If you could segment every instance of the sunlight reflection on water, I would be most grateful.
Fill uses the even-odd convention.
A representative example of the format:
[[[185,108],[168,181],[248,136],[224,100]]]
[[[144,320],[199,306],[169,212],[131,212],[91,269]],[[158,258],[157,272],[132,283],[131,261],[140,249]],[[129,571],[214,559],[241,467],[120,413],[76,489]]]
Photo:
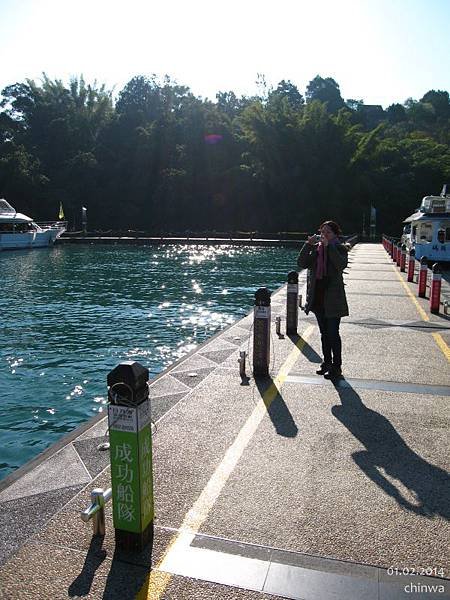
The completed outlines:
[[[186,245],[153,247],[103,246],[61,246],[50,249],[4,252],[0,256],[2,327],[0,331],[0,378],[4,383],[0,429],[2,436],[0,451],[0,477],[25,462],[96,412],[103,410],[106,399],[106,374],[122,360],[136,360],[145,365],[153,376],[195,348],[214,333],[221,330],[249,312],[252,308],[254,291],[264,285],[273,291],[286,280],[286,274],[295,267],[296,251],[288,249],[222,246],[197,246]]]

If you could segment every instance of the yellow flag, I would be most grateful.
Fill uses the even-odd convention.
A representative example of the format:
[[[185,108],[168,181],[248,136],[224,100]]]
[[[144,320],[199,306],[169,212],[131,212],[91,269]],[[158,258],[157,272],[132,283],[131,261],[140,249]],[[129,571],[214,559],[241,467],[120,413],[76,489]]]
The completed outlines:
[[[58,218],[60,219],[58,220],[64,220],[65,217],[63,209],[62,202],[60,202],[59,214]]]

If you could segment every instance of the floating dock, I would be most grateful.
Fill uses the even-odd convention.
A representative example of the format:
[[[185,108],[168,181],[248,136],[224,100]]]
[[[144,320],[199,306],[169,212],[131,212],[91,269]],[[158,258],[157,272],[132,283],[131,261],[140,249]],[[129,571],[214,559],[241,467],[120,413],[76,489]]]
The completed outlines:
[[[252,354],[252,313],[215,336],[164,372],[149,385],[152,404],[155,511],[154,544],[142,553],[127,553],[115,547],[111,502],[106,505],[106,536],[93,539],[91,526],[82,521],[79,513],[89,505],[91,489],[110,487],[109,455],[99,448],[107,435],[107,419],[100,415],[0,482],[0,598],[54,600],[66,598],[179,600],[208,599],[238,600],[277,597],[310,600],[399,600],[405,598],[450,598],[450,458],[448,447],[450,424],[450,315],[429,313],[429,300],[417,298],[417,284],[407,282],[381,245],[358,244],[351,250],[345,280],[350,316],[341,321],[344,379],[333,383],[314,373],[321,362],[319,333],[314,316],[299,312],[298,336],[285,335],[286,285],[272,295],[272,325],[270,377],[254,380],[247,364],[248,383],[243,386],[237,362],[242,349]],[[281,336],[275,334],[275,318],[282,317]],[[301,272],[300,285],[305,286],[305,272]]]
[[[126,245],[151,246],[158,245],[188,244],[189,245],[228,245],[251,246],[287,246],[298,247],[301,242],[297,239],[285,239],[281,237],[276,239],[229,237],[166,237],[133,236],[79,235],[64,235],[55,242],[58,244],[88,244],[95,245],[99,244],[110,245],[115,245],[119,244]]]

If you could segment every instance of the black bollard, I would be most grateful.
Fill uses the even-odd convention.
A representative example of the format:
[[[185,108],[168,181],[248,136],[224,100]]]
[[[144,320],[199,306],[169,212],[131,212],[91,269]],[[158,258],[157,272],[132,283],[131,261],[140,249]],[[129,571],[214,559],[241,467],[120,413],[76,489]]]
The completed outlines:
[[[286,323],[286,335],[297,335],[298,315],[298,271],[293,271],[288,274],[287,287]]]
[[[254,318],[253,353],[253,373],[255,377],[260,376],[268,376],[269,372],[270,356],[270,335],[271,313],[271,292],[266,288],[259,288],[255,294]]]
[[[107,381],[109,387],[108,396],[110,403],[108,407],[113,512],[116,546],[129,552],[140,551],[153,540],[154,518],[152,463],[151,411],[148,386],[148,370],[137,362],[126,361],[121,363],[108,374]]]
[[[400,267],[400,271],[403,272],[405,272],[406,264],[406,245],[402,243],[401,248]]]

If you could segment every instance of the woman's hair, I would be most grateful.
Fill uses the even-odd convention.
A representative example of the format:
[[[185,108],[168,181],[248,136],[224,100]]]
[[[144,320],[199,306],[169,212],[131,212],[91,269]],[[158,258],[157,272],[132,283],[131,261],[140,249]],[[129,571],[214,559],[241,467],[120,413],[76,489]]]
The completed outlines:
[[[336,236],[338,236],[342,235],[342,231],[340,227],[336,222],[330,220],[324,222],[319,226],[319,230],[321,230],[324,226],[328,226],[333,232]]]

